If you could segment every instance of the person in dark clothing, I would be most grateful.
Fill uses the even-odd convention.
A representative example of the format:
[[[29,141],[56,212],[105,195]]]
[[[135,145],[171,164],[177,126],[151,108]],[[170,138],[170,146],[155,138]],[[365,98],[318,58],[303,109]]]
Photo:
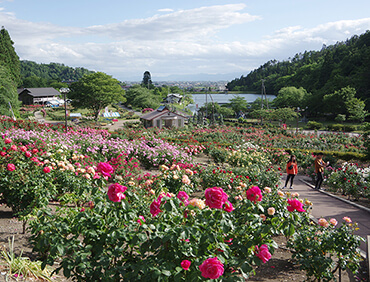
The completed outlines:
[[[316,157],[314,164],[315,165],[316,181],[315,185],[315,189],[319,190],[321,187],[323,180],[324,167],[328,166],[329,165],[329,161],[325,163],[322,158],[323,158],[323,153],[320,152]]]
[[[297,176],[298,170],[298,168],[296,158],[294,155],[291,155],[290,158],[287,163],[286,168],[287,178],[285,184],[283,188],[284,189],[286,188],[289,181],[290,179],[290,189],[293,189],[293,181],[296,174]]]

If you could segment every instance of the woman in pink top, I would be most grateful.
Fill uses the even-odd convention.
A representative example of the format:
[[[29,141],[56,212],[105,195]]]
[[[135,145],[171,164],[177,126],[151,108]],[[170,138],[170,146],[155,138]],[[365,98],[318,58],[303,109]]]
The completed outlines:
[[[284,186],[283,189],[286,188],[289,181],[290,179],[290,189],[293,189],[292,184],[293,186],[293,180],[295,176],[298,172],[298,168],[296,160],[296,157],[293,155],[291,155],[289,160],[287,163],[286,167],[286,171],[288,175]]]

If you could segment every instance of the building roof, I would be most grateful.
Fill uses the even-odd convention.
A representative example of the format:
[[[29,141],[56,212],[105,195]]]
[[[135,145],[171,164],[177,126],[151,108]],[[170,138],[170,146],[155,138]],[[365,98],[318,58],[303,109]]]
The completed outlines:
[[[188,118],[188,116],[186,116],[186,114],[176,111],[177,112],[171,112],[164,106],[160,106],[157,110],[147,113],[141,116],[140,118],[146,120],[152,120],[159,117],[164,115],[170,113],[174,115],[180,116],[184,118]]]
[[[53,96],[60,95],[60,92],[53,88],[49,87],[50,88],[25,88],[17,89],[19,95],[23,93],[26,93],[30,95],[31,96],[36,97]]]

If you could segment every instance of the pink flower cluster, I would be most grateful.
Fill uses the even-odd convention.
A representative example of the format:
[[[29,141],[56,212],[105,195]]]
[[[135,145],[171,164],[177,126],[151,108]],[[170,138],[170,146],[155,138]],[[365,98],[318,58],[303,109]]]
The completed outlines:
[[[293,212],[295,210],[299,212],[305,212],[305,210],[303,208],[303,202],[302,204],[299,200],[295,199],[288,199],[287,202],[288,202],[288,206],[287,207],[288,211]]]

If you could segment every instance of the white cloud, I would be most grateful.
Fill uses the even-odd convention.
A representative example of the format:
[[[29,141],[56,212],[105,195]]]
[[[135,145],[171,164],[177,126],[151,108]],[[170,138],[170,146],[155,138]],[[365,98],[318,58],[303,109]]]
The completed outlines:
[[[360,34],[370,28],[370,18],[332,22],[319,25],[313,28],[305,28],[301,26],[291,26],[277,31],[259,41],[253,42],[246,42],[242,40],[230,42],[224,41],[216,36],[221,30],[259,20],[263,21],[260,16],[251,15],[242,11],[247,7],[243,4],[204,7],[188,10],[182,10],[143,19],[128,20],[118,23],[86,27],[65,27],[47,23],[31,22],[19,19],[13,14],[0,10],[0,22],[8,29],[13,40],[18,54],[21,58],[45,63],[52,62],[58,62],[73,66],[81,66],[91,69],[104,71],[122,80],[136,74],[140,77],[143,71],[149,69],[153,75],[162,76],[173,74],[215,73],[240,72],[244,74],[248,71],[271,59],[286,59],[306,50],[320,49],[323,43],[328,45],[345,39],[352,34]]]
[[[169,8],[165,8],[163,9],[159,9],[156,11],[161,12],[173,12],[174,10]]]

